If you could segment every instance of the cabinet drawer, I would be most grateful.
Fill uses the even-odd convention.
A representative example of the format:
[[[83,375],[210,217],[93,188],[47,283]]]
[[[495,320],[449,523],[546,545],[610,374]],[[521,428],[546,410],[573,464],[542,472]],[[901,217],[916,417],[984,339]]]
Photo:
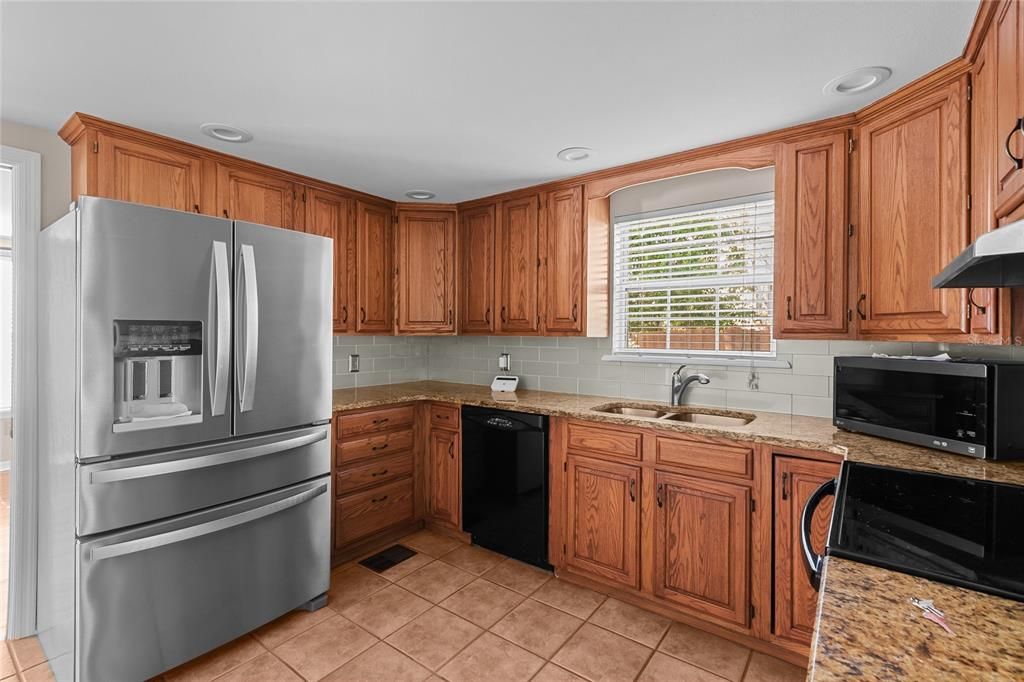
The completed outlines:
[[[750,479],[752,475],[753,451],[751,447],[740,444],[715,443],[671,436],[657,435],[656,440],[656,461],[660,464],[673,465]]]
[[[338,497],[353,491],[373,485],[377,485],[407,476],[411,476],[413,472],[413,456],[411,452],[382,458],[369,463],[345,469],[337,473],[335,490]]]
[[[411,519],[414,515],[413,482],[410,478],[342,497],[335,502],[335,546],[339,547],[389,527]]]
[[[413,429],[404,429],[399,431],[395,431],[346,440],[336,445],[336,462],[339,466],[371,457],[378,457],[410,449],[413,444]]]
[[[338,436],[342,438],[369,433],[382,431],[412,424],[414,420],[414,406],[402,406],[349,415],[341,415]]]
[[[639,431],[627,430],[573,422],[569,422],[567,428],[568,448],[583,454],[605,454],[637,460],[641,459],[641,435]]]
[[[457,430],[459,426],[460,411],[458,405],[438,404],[432,404],[430,410],[430,423],[431,427]]]

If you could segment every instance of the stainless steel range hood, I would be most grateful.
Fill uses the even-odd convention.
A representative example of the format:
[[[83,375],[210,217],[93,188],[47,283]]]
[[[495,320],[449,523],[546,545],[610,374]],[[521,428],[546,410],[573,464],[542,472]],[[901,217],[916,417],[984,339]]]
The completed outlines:
[[[1014,287],[1024,287],[1024,219],[984,234],[969,246],[932,279],[933,288]]]

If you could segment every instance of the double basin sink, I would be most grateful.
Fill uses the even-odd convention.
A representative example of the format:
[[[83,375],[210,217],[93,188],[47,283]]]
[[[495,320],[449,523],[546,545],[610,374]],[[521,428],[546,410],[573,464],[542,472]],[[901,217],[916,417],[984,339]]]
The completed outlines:
[[[673,421],[716,426],[743,426],[753,421],[756,416],[745,413],[738,413],[726,414],[698,408],[659,406],[623,403],[613,403],[594,407],[594,411],[603,413],[668,421]]]

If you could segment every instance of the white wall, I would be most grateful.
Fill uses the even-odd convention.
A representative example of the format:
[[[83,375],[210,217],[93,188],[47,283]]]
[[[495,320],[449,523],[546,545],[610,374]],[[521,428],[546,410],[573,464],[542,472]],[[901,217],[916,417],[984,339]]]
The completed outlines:
[[[41,220],[43,228],[68,212],[71,196],[71,178],[70,147],[58,137],[56,131],[25,125],[6,120],[0,120],[0,144],[38,153],[41,155]]]

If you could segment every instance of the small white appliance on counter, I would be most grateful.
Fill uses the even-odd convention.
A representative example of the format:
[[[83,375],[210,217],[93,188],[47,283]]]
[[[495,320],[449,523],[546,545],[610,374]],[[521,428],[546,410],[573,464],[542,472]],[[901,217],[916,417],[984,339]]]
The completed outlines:
[[[297,608],[322,607],[329,582],[332,240],[243,222],[83,196],[73,211],[42,232],[40,265],[39,422],[40,502],[38,635],[58,681],[98,682],[149,679]]]

